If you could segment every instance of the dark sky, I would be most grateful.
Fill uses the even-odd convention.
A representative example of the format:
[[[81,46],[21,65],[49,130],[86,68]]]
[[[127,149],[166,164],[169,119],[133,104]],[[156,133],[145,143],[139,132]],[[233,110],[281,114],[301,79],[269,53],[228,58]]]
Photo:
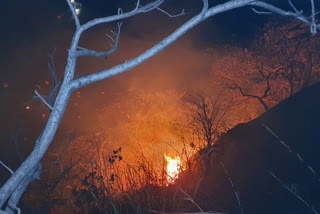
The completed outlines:
[[[16,45],[23,40],[27,40],[33,37],[41,36],[41,34],[47,31],[52,31],[59,30],[59,27],[72,27],[72,21],[64,0],[55,1],[53,0],[11,0],[11,1],[2,1],[2,11],[0,15],[0,20],[2,32],[0,36],[2,46],[9,48],[10,44],[14,43]],[[226,15],[216,17],[217,20],[210,20],[209,25],[213,25],[221,30],[229,31],[233,33],[238,33],[244,38],[253,31],[256,24],[261,24],[264,18],[247,11],[250,9],[245,9],[230,13]],[[120,6],[126,11],[134,6],[135,1],[129,0],[115,0],[111,1],[101,0],[81,0],[84,9],[80,19],[84,22],[95,17],[99,17],[114,14]],[[187,15],[179,20],[184,20],[190,17],[200,10],[202,5],[201,1],[193,0],[181,1],[183,0],[177,0],[175,1],[168,1],[169,3],[164,4],[164,8],[173,13],[178,12],[183,8],[186,8]],[[213,36],[213,31],[210,31],[211,27],[205,27],[207,32],[203,32],[203,34],[207,34],[207,37]],[[56,16],[61,15],[65,18],[64,22],[59,24],[58,26]],[[208,37],[206,40],[211,40]]]
[[[3,1],[1,6],[2,10],[0,15],[1,31],[0,37],[1,41],[1,46],[15,43],[24,38],[24,40],[49,30],[54,30],[61,26],[57,25],[56,15],[62,15],[71,19],[66,6],[65,0],[12,0],[10,1]],[[236,34],[243,39],[247,38],[255,31],[257,26],[261,26],[266,19],[266,16],[259,16],[251,12],[249,8],[242,9],[216,16],[208,21],[209,25],[213,25],[214,27],[218,27],[220,34],[226,32]],[[91,19],[95,17],[99,17],[114,14],[119,7],[127,10],[133,7],[136,2],[133,0],[81,0],[84,9],[81,18],[83,22]],[[166,2],[163,7],[172,13],[180,11],[184,7],[187,13],[186,18],[190,17],[202,8],[202,4],[200,0],[172,0]],[[206,32],[202,32],[208,36],[206,40],[210,41],[210,37],[214,37],[214,33],[217,34],[216,28],[205,26]],[[298,8],[305,8],[309,1],[299,1],[294,1]],[[278,4],[283,4],[282,7],[287,8],[288,2],[284,0],[282,1],[272,1]],[[210,3],[218,4],[225,1],[219,0],[217,1],[210,1]],[[72,21],[68,20],[66,27],[72,27]]]

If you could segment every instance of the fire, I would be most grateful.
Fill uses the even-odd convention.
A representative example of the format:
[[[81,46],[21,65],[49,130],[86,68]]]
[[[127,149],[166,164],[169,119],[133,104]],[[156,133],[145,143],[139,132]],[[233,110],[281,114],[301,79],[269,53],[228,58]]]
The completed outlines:
[[[180,157],[170,157],[166,155],[165,154],[165,158],[167,162],[166,173],[167,171],[167,182],[170,184],[174,183],[174,182],[178,177],[178,176],[182,169],[183,170],[180,159]]]

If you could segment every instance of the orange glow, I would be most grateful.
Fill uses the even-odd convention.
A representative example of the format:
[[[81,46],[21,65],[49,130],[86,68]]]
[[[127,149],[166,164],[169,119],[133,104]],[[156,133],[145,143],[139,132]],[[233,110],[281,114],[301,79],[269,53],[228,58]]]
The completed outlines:
[[[29,110],[30,108],[30,106],[26,106],[25,109]]]
[[[8,86],[7,82],[6,84],[5,82],[3,85],[4,88],[7,88]]]
[[[42,114],[42,118],[46,118],[46,115],[44,114]]]
[[[167,168],[166,166],[167,174],[167,182],[170,184],[174,183],[174,182],[178,177],[178,176],[182,169],[180,158],[181,157],[170,157],[166,155],[165,154],[165,158],[167,162]]]
[[[49,82],[47,81],[45,81],[45,84],[49,85]]]
[[[61,19],[61,16],[57,16],[58,19]]]

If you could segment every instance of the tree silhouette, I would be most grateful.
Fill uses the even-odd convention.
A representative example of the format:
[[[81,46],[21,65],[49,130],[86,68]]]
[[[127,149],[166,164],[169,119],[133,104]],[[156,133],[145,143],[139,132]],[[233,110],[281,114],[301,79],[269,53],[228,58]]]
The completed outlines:
[[[223,88],[229,89],[239,92],[242,96],[256,100],[261,104],[266,112],[272,106],[297,92],[302,89],[320,80],[320,69],[319,65],[320,57],[320,41],[318,35],[311,35],[307,25],[294,20],[289,23],[281,24],[274,22],[266,25],[266,31],[262,37],[258,38],[253,42],[253,46],[250,51],[246,49],[236,48],[228,49],[228,55],[220,58],[214,66],[213,71],[219,80]]]
[[[275,22],[266,26],[266,31],[263,37],[262,37],[255,42],[253,49],[259,55],[265,58],[266,65],[271,68],[282,67],[278,72],[278,77],[286,81],[289,93],[287,96],[291,96],[298,91],[306,87],[319,80],[319,73],[320,69],[319,65],[320,55],[320,41],[318,35],[311,35],[309,32],[309,26],[294,20],[290,22],[283,24]]]
[[[279,75],[280,73],[287,65],[269,66],[266,58],[258,55],[245,49],[245,50],[238,48],[232,48],[227,56],[225,56],[219,59],[212,68],[214,73],[219,81],[221,86],[226,89],[238,93],[243,97],[258,101],[263,107],[266,112],[271,106],[288,97],[288,93],[285,92],[287,84],[285,79]]]

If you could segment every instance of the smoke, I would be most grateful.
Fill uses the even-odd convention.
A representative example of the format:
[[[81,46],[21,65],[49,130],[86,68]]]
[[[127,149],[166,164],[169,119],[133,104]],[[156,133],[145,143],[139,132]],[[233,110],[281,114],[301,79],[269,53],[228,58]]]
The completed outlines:
[[[107,132],[110,149],[114,149],[121,146],[130,150],[138,149],[137,145],[154,150],[161,154],[172,150],[172,144],[179,144],[179,134],[174,124],[183,114],[184,109],[182,99],[185,94],[204,94],[209,96],[216,95],[217,91],[212,76],[211,65],[217,57],[218,50],[197,48],[197,42],[194,35],[189,35],[181,38],[166,49],[137,67],[124,73],[86,87],[77,91],[70,102],[61,127],[71,129],[76,128],[79,134]],[[107,68],[114,66],[139,55],[154,45],[175,29],[177,25],[163,24],[157,18],[151,19],[156,26],[151,25],[151,31],[147,23],[141,26],[141,19],[135,19],[124,26],[119,47],[115,54],[107,58]],[[107,37],[103,34],[110,31],[111,27],[94,29],[85,35],[81,41],[81,47],[92,48],[96,50],[102,50],[108,46]],[[78,59],[77,74],[81,75],[98,71],[104,63],[104,59],[85,57]]]
[[[110,137],[110,149],[125,145],[134,145],[140,139],[145,145],[155,139],[162,153],[169,147],[162,142],[178,142],[178,135],[173,125],[183,108],[181,101],[184,94],[195,94],[215,95],[217,91],[212,76],[211,65],[219,54],[218,48],[207,48],[197,40],[198,36],[196,31],[189,32],[157,55],[131,70],[103,81],[85,87],[74,93],[69,103],[59,130],[77,130],[78,136],[90,133],[107,132]],[[8,57],[7,64],[11,64],[10,69],[9,84],[8,92],[3,91],[12,101],[3,106],[3,109],[14,109],[15,120],[11,120],[10,130],[2,133],[9,133],[15,131],[15,127],[19,126],[21,135],[28,140],[24,145],[32,148],[35,140],[43,128],[50,112],[38,101],[32,99],[34,88],[42,95],[48,94],[51,85],[40,88],[35,87],[46,81],[51,81],[47,66],[48,59],[47,54],[57,49],[55,58],[58,77],[62,78],[67,58],[67,52],[74,30],[72,23],[66,28],[66,23],[60,24],[61,20],[55,20],[56,24],[49,30],[34,36],[31,43],[19,43],[18,58],[13,49]],[[189,15],[175,19],[171,19],[160,13],[154,13],[154,15],[141,15],[124,21],[118,50],[106,60],[106,69],[137,56],[163,39],[188,19]],[[80,46],[91,49],[102,51],[110,48],[110,39],[104,34],[116,29],[115,26],[103,25],[90,30],[82,36]],[[77,62],[76,75],[83,75],[99,71],[104,63],[104,58],[86,57],[80,57]],[[20,72],[29,72],[25,79],[20,78]],[[25,106],[31,106],[30,110],[26,111]],[[5,141],[10,136],[1,136]],[[11,113],[5,117],[11,117]],[[134,137],[138,133],[139,137]]]

